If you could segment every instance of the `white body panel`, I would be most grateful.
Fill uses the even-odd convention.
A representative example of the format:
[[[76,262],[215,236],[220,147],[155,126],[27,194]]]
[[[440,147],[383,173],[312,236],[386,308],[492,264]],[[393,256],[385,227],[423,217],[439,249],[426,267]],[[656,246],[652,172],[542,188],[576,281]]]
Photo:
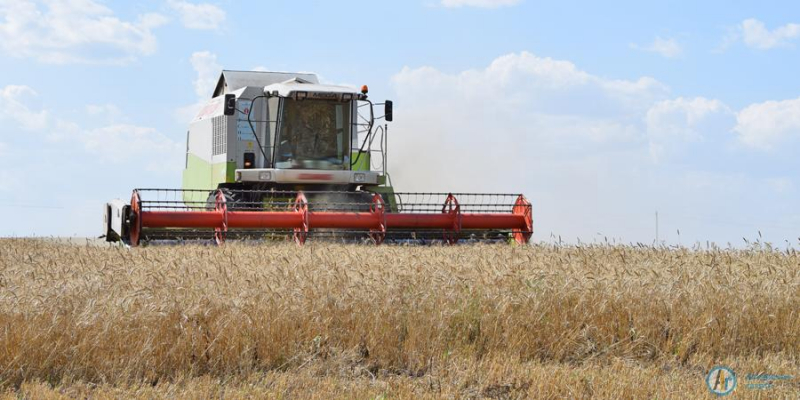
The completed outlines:
[[[314,84],[319,83],[317,76],[312,73],[275,72],[259,71],[241,71],[223,70],[213,94],[212,97],[216,97],[228,93],[232,93],[243,87],[263,87],[293,79],[299,79]]]
[[[119,199],[115,199],[107,203],[105,207],[103,232],[106,238],[118,237],[122,237],[124,218],[125,220],[125,202]]]
[[[190,153],[198,157],[204,161],[210,163],[212,162],[212,123],[210,118],[202,121],[193,122],[190,126],[190,133],[187,132],[188,137],[187,144],[187,153]]]
[[[341,94],[349,94],[355,96],[359,96],[360,92],[354,88],[345,86],[325,85],[300,82],[296,80],[290,80],[288,81],[274,84],[264,87],[264,92],[269,94],[276,93],[283,97],[292,97],[295,92],[299,92],[318,93],[323,94],[327,93],[340,95]]]
[[[269,158],[270,138],[265,134],[266,124],[264,123],[266,110],[264,98],[258,99],[253,105],[251,116],[252,130],[247,120],[247,114],[253,98],[263,95],[263,88],[246,87],[234,91],[237,101],[237,113],[234,117],[223,116],[223,96],[215,97],[203,106],[190,124],[187,143],[187,151],[205,161],[214,164],[232,162],[242,165],[244,152],[254,153],[256,165],[264,165],[264,158],[258,147],[258,143],[253,136],[253,129],[257,133],[265,152]],[[222,133],[223,138],[222,142],[214,142],[215,124],[222,124],[217,131]],[[224,143],[224,151],[220,152],[214,143]]]
[[[235,173],[237,182],[268,182],[286,184],[331,184],[344,185],[348,184],[363,185],[377,185],[379,173],[370,171],[330,170],[296,169],[278,169],[265,168],[261,169],[237,169]]]
[[[234,121],[229,133],[229,138],[228,161],[235,161],[239,167],[243,165],[245,153],[253,153],[255,157],[255,166],[264,165],[271,156],[271,140],[267,132],[266,114],[267,110],[266,99],[262,97],[252,102],[254,98],[264,95],[262,88],[248,87],[236,91],[237,97],[237,111],[234,117],[228,118]],[[264,153],[258,148],[259,140],[263,147]],[[248,123],[248,111],[250,115],[250,123]],[[254,136],[258,134],[258,142]],[[264,155],[268,158],[265,162]],[[253,109],[249,110],[252,104]]]

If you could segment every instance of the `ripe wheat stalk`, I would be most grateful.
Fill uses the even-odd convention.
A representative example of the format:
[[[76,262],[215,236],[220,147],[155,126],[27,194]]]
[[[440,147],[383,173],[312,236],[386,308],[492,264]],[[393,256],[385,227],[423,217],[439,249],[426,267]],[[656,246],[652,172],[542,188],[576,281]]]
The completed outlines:
[[[68,245],[48,240],[0,240],[0,390],[10,396],[135,397],[209,396],[226,389],[229,397],[260,395],[298,397],[487,397],[491,398],[550,397],[595,397],[678,398],[709,395],[701,379],[711,365],[724,364],[743,370],[800,376],[800,258],[796,252],[760,247],[745,249],[672,249],[626,246],[510,246],[484,245],[445,247],[368,246],[313,243],[303,248],[286,244],[126,248]],[[791,397],[800,387],[796,381],[779,383],[770,394]]]

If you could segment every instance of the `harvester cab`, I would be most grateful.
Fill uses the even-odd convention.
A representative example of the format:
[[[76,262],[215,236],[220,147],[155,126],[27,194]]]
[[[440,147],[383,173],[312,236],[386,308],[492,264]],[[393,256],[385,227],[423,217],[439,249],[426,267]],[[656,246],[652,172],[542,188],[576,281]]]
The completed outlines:
[[[187,156],[183,180],[183,189],[216,188],[262,190],[327,190],[351,192],[361,187],[384,185],[387,179],[382,157],[377,160],[372,159],[373,130],[375,119],[373,103],[367,98],[367,90],[358,91],[347,87],[318,84],[316,76],[308,74],[296,74],[224,71],[218,85],[219,92],[200,111],[190,125],[187,140]],[[249,85],[240,87],[236,83],[245,79]],[[379,169],[372,172],[370,166],[377,162]],[[391,102],[386,102],[387,112],[391,115]],[[253,85],[254,81],[264,85]]]
[[[188,127],[182,189],[134,189],[130,205],[116,199],[106,205],[104,231],[108,241],[121,240],[132,245],[145,241],[201,238],[211,234],[218,244],[231,237],[293,236],[298,243],[303,243],[309,234],[347,238],[367,236],[378,244],[386,239],[413,240],[431,236],[452,243],[467,233],[472,237],[511,238],[526,243],[532,232],[531,204],[521,194],[396,193],[387,172],[388,124],[394,118],[392,101],[375,104],[369,99],[366,85],[359,90],[347,87],[321,84],[314,74],[231,71],[222,72],[210,101],[203,106]],[[376,106],[383,108],[382,115],[376,117]]]

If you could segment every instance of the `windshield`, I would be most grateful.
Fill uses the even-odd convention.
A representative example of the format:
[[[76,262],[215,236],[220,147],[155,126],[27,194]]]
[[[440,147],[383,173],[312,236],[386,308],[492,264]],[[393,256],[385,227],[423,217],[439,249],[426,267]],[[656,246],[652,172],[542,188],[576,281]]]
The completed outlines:
[[[283,105],[276,158],[276,168],[327,169],[347,169],[349,162],[351,118],[351,102],[341,102],[325,100],[297,100],[286,98]]]

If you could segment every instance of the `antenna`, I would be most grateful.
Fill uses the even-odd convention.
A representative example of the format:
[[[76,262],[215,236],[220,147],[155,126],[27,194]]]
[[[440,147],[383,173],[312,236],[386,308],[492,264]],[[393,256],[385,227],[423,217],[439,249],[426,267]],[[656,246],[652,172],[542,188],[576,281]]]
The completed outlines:
[[[656,244],[660,243],[659,242],[659,228],[658,211],[656,211],[655,214],[655,232]]]

